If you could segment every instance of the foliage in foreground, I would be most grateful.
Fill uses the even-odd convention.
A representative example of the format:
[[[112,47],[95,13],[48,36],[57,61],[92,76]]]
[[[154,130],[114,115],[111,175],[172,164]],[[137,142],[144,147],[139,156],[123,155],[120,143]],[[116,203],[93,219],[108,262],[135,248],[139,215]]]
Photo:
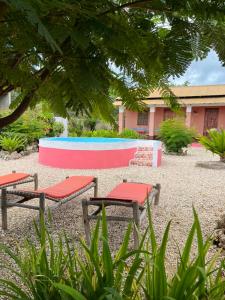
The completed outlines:
[[[24,248],[20,249],[19,254],[2,245],[1,249],[8,258],[1,261],[1,266],[7,270],[16,280],[0,278],[0,294],[6,299],[41,300],[74,299],[78,300],[97,299],[136,300],[145,299],[149,300],[174,299],[209,299],[218,300],[225,299],[225,281],[222,275],[224,271],[224,260],[216,268],[216,263],[219,253],[207,261],[206,257],[210,246],[209,240],[203,241],[202,233],[197,214],[194,210],[194,221],[186,240],[175,274],[170,279],[166,272],[166,252],[170,227],[170,221],[165,230],[161,243],[157,243],[149,209],[148,214],[149,225],[144,234],[140,236],[140,244],[138,250],[130,250],[129,246],[131,231],[131,223],[127,228],[121,246],[114,256],[110,249],[104,209],[101,225],[99,220],[93,232],[90,248],[81,238],[79,245],[71,243],[66,235],[60,237],[54,241],[46,227],[42,224],[40,230],[35,224],[37,242],[27,241]],[[194,258],[190,258],[192,246],[197,241],[198,251]],[[10,259],[14,267],[9,263]]]
[[[214,129],[212,129],[208,131],[208,136],[204,136],[200,137],[199,142],[208,150],[215,154],[219,155],[220,159],[220,161],[225,162],[225,130],[223,129],[218,130]]]
[[[7,117],[0,117],[0,128],[12,123],[30,106],[34,105],[44,98],[56,112],[65,115],[68,110],[76,112],[95,112],[109,118],[112,110],[111,90],[116,97],[121,96],[124,105],[129,109],[141,106],[140,100],[146,98],[153,89],[159,87],[163,96],[171,93],[165,88],[169,78],[182,75],[194,59],[202,59],[209,53],[210,49],[214,49],[218,55],[221,62],[225,63],[224,48],[224,42],[225,30],[224,25],[225,1],[191,0],[178,1],[174,0],[155,1],[89,0],[76,1],[66,0],[62,1],[54,0],[49,1],[39,0],[5,0],[0,2],[0,18],[1,22],[0,31],[0,97],[15,89],[21,91],[16,100],[17,106],[14,111]],[[171,104],[176,104],[171,99]]]
[[[159,137],[163,142],[166,148],[166,151],[170,153],[182,153],[183,149],[184,148],[191,144],[195,135],[193,129],[191,129],[187,128],[182,120],[178,119],[170,119],[163,121],[161,124],[159,133]]]

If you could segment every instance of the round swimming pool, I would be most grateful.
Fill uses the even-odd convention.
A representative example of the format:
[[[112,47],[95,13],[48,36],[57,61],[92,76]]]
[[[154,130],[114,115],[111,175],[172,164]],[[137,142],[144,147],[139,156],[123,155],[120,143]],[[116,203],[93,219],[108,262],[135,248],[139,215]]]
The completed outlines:
[[[130,139],[116,138],[72,137],[65,138],[61,137],[55,138],[43,138],[39,140],[39,162],[42,164],[54,167],[73,169],[95,169],[112,168],[128,166],[131,159],[133,159],[138,147],[144,143],[155,142],[153,141],[146,141]]]

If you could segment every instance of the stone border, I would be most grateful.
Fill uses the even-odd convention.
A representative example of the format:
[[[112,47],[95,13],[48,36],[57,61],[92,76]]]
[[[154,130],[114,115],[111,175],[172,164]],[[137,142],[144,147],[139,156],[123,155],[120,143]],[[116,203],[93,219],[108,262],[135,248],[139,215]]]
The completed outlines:
[[[1,150],[0,153],[0,159],[7,160],[16,160],[28,155],[30,155],[32,153],[38,152],[38,146],[36,145],[32,145],[34,146],[27,147],[27,149],[23,151],[19,152],[17,152],[15,151],[10,154],[8,151]]]

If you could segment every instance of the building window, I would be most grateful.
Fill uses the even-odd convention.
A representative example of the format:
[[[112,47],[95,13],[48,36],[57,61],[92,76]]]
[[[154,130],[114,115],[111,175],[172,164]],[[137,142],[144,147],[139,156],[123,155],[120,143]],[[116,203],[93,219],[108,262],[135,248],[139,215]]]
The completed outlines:
[[[148,119],[149,115],[148,111],[143,111],[145,112],[138,112],[137,123],[137,125],[148,125]]]

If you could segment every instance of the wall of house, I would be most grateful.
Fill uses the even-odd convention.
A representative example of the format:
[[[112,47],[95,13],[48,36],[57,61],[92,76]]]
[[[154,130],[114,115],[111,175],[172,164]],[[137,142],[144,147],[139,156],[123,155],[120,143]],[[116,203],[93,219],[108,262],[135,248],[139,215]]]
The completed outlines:
[[[218,128],[222,128],[225,129],[225,107],[220,107],[219,109],[218,124]]]
[[[155,135],[157,135],[158,134],[160,125],[163,120],[164,116],[164,108],[160,107],[158,108],[156,108],[155,115]]]
[[[147,130],[148,130],[148,125],[137,125],[137,121],[138,113],[136,112],[131,111],[127,110],[125,112],[125,128],[135,129],[138,128],[143,128]]]
[[[204,130],[205,110],[208,107],[192,107],[191,122],[191,127],[195,128],[195,129],[199,134],[203,134]],[[130,129],[145,128],[147,132],[149,130],[149,126],[138,126],[137,123],[137,117],[138,113],[136,112],[126,110],[125,117],[125,127]],[[160,124],[164,119],[164,109],[163,107],[159,107],[155,109],[155,118],[154,123],[155,131],[154,129],[155,135],[156,136],[157,135],[159,130]],[[218,128],[224,128],[225,130],[225,106],[220,106],[219,109],[218,124]],[[185,113],[185,109],[184,107],[184,111]]]
[[[191,126],[196,129],[197,132],[201,134],[203,134],[204,129],[205,115],[205,109],[208,107],[193,107],[192,110]],[[222,107],[219,107],[218,126],[218,128],[224,128],[225,130],[225,107],[221,106]],[[208,108],[212,108],[214,107],[210,107]]]

